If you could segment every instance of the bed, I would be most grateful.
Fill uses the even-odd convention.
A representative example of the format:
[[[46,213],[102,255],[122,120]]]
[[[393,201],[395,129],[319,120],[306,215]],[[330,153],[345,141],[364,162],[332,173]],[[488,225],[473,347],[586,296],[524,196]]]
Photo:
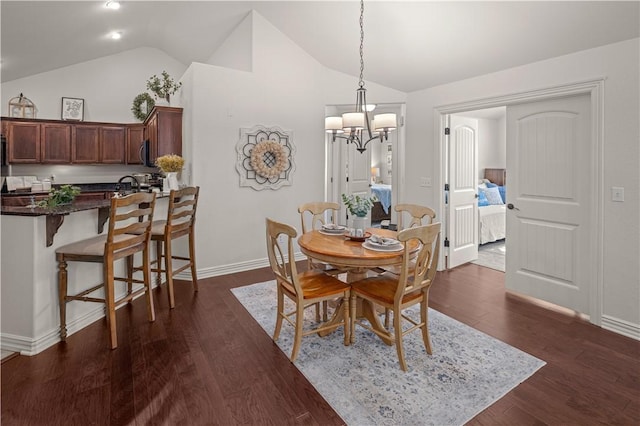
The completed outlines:
[[[371,222],[379,222],[383,220],[391,220],[391,185],[383,184],[373,184],[371,187],[371,193],[379,200],[374,203],[372,208],[371,217]]]
[[[479,244],[484,244],[504,239],[506,235],[506,174],[505,169],[485,169],[485,177],[479,185],[478,191],[479,221]]]

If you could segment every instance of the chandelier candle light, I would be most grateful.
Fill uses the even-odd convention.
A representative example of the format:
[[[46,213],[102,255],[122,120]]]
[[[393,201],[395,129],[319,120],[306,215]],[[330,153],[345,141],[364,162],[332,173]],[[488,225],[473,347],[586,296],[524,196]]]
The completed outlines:
[[[361,0],[360,15],[360,45],[359,49],[360,57],[360,65],[359,86],[357,90],[357,95],[355,108],[355,112],[342,114],[342,117],[325,117],[325,129],[327,133],[331,133],[333,142],[338,138],[346,139],[348,143],[355,143],[359,152],[363,153],[366,149],[367,144],[377,138],[381,142],[388,139],[388,133],[397,128],[396,114],[390,113],[376,114],[370,122],[368,113],[372,110],[366,101],[366,91],[363,78],[364,68],[363,50],[364,46],[364,0]]]

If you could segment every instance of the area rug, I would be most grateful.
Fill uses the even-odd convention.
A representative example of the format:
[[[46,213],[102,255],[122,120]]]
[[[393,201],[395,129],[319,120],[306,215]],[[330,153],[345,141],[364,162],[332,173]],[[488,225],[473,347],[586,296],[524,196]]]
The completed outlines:
[[[429,309],[429,325],[432,342],[433,355],[426,354],[420,331],[415,331],[405,337],[405,356],[409,370],[404,373],[399,367],[395,346],[386,346],[375,334],[356,326],[355,344],[344,346],[342,328],[323,338],[314,334],[304,337],[295,365],[348,425],[462,425],[536,372],[545,362],[461,323],[435,310]],[[233,293],[270,337],[273,333],[276,316],[276,287],[273,281],[232,289]],[[284,321],[281,334],[277,344],[286,355],[290,357],[293,339],[293,327]],[[314,309],[308,309],[305,318],[305,327],[311,326],[315,316]],[[408,311],[413,318],[419,318],[418,306]]]
[[[505,240],[501,240],[494,242],[480,245],[478,251],[478,259],[470,263],[472,263],[500,271],[505,272],[505,256],[506,252],[505,245]]]

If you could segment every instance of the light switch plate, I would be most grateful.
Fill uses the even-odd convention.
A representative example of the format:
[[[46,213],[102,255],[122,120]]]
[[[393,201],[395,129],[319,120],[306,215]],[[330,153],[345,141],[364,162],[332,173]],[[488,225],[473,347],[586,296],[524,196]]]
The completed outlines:
[[[612,201],[617,202],[624,202],[624,188],[622,187],[612,187],[611,189],[611,193]]]
[[[428,177],[421,177],[420,180],[420,186],[425,187],[431,187],[432,185],[432,179]]]

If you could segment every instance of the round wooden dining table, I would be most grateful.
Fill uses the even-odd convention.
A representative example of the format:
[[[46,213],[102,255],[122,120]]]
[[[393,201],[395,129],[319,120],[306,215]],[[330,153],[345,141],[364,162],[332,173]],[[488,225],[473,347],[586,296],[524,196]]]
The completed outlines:
[[[404,250],[392,251],[378,251],[365,248],[362,241],[354,241],[343,235],[331,235],[323,233],[319,230],[314,230],[301,235],[298,240],[298,244],[302,252],[309,257],[331,265],[347,268],[347,282],[352,282],[366,278],[368,272],[376,268],[401,264]],[[375,308],[371,302],[358,299],[357,316],[366,318],[373,328],[390,337],[381,337],[384,342],[389,345],[393,344],[390,334],[380,322]],[[394,238],[397,236],[397,232],[386,229],[370,228],[365,231],[379,236]],[[341,322],[343,314],[340,301],[328,323]],[[408,241],[410,253],[416,254],[419,247],[417,240]],[[354,336],[351,337],[353,343]]]

